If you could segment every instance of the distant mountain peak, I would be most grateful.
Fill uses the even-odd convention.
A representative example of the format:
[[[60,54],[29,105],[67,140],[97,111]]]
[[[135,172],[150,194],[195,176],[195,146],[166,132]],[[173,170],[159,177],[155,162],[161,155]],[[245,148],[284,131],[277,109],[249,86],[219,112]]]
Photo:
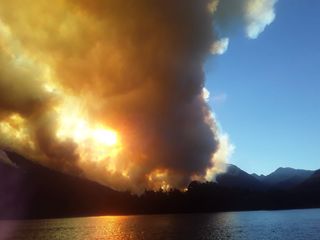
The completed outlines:
[[[256,190],[260,190],[264,187],[263,186],[260,181],[259,181],[254,177],[244,171],[238,167],[234,165],[230,164],[228,164],[226,172],[217,176],[216,180],[219,185],[232,188],[236,188]]]
[[[260,175],[259,175],[255,173],[251,174],[251,176],[252,176],[256,179],[260,181],[262,181],[266,176],[262,174]]]
[[[297,169],[289,167],[281,167],[277,168],[274,172],[277,172],[290,171],[303,170],[301,169]]]
[[[239,174],[239,173],[244,170],[242,170],[238,167],[232,164],[228,164],[227,167],[227,173],[232,174]]]
[[[309,170],[297,169],[289,167],[280,167],[268,175],[264,176],[252,175],[263,183],[269,186],[274,186],[283,189],[288,189],[296,186],[300,184],[310,177],[314,172],[314,171]]]

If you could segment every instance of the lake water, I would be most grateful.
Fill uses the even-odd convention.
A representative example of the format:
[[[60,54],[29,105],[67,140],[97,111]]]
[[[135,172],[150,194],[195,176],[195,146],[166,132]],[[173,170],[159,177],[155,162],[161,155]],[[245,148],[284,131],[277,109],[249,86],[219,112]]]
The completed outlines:
[[[163,239],[185,239],[240,240],[244,239],[255,240],[295,240],[299,239],[316,240],[320,240],[320,209],[314,209],[310,210],[272,211],[236,212],[205,214],[184,214],[162,215],[117,216],[89,217],[79,218],[17,221],[0,221],[0,240],[16,239],[31,240],[59,240],[63,239],[72,240],[95,240],[110,239],[114,240],[127,239],[148,239],[152,240]]]

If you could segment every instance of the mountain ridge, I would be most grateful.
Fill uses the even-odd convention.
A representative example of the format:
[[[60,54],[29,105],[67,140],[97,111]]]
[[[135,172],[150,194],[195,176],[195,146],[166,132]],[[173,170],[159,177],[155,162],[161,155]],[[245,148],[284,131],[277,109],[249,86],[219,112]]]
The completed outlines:
[[[217,177],[217,182],[191,182],[186,192],[173,189],[167,192],[161,190],[157,191],[145,191],[141,196],[133,195],[127,192],[119,192],[95,182],[75,176],[68,175],[47,168],[29,160],[15,153],[7,152],[8,158],[4,161],[0,159],[0,218],[8,219],[72,217],[79,216],[132,214],[179,213],[227,211],[284,209],[320,207],[320,170],[316,171],[304,182],[293,188],[284,190],[273,187],[267,187],[262,184],[254,177],[234,165],[228,167],[227,172]]]
[[[283,189],[288,189],[293,188],[298,185],[300,184],[310,177],[314,172],[313,170],[295,169],[296,168],[286,167],[279,167],[273,172],[267,175],[262,175],[258,176],[257,174],[252,174],[254,177],[267,186],[272,187],[277,187]]]

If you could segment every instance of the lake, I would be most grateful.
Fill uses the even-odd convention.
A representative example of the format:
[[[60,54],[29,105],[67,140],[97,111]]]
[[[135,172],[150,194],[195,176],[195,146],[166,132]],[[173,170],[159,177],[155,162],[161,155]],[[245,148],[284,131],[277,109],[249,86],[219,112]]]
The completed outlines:
[[[0,221],[0,240],[16,240],[20,239],[27,240],[59,240],[63,239],[72,240],[95,240],[110,239],[114,240],[127,239],[150,239],[154,240],[161,239],[185,239],[240,240],[244,239],[257,240],[295,240],[299,239],[320,240],[320,209],[312,209],[308,210],[270,211],[234,212],[215,213],[205,214],[189,214],[155,215],[119,216],[86,217],[80,218],[54,219],[38,220],[16,221]]]

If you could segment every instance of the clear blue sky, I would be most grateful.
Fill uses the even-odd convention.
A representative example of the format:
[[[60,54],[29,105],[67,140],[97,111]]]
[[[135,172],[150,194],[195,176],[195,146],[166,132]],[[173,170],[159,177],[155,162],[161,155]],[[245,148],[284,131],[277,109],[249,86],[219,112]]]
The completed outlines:
[[[230,162],[251,173],[266,174],[281,166],[308,169],[320,169],[320,1],[316,0],[303,1],[299,0],[279,0],[276,6],[276,19],[255,41],[239,35],[231,37],[228,51],[223,55],[209,58],[206,65],[207,82],[206,86],[211,93],[210,104],[216,115],[224,131],[229,134],[231,141],[236,148]]]

